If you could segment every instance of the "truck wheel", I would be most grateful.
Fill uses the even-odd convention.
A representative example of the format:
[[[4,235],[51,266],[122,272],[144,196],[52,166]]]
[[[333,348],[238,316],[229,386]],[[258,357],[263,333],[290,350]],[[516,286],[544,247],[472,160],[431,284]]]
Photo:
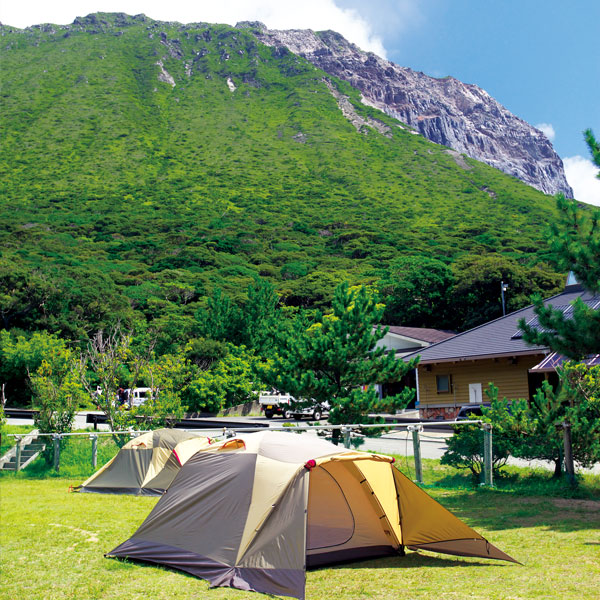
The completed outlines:
[[[288,409],[284,411],[282,416],[283,416],[284,419],[289,420],[293,417],[293,414],[291,410],[289,409]]]
[[[274,412],[271,410],[265,410],[265,417],[269,419],[272,419],[274,415]]]
[[[321,419],[322,415],[322,413],[320,409],[316,409],[313,413],[313,419],[317,421]]]

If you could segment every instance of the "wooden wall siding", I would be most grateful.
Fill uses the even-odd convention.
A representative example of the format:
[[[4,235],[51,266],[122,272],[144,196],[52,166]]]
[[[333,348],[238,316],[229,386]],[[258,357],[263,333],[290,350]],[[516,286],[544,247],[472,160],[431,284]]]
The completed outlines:
[[[439,415],[446,417],[452,417],[458,412],[457,408],[469,403],[469,383],[482,383],[483,401],[487,401],[485,391],[491,381],[499,388],[499,398],[507,397],[508,399],[529,398],[528,375],[528,370],[541,361],[544,354],[533,355],[516,357],[514,365],[511,359],[504,358],[441,363],[418,367],[420,409],[422,418],[433,418]],[[436,375],[452,375],[452,391],[448,393],[437,393]]]

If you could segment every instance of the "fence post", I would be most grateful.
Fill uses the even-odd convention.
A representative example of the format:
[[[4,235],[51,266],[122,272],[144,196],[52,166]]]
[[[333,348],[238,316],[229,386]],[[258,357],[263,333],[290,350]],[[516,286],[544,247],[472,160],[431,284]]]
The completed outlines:
[[[53,434],[54,450],[54,468],[56,472],[59,472],[60,466],[60,441],[62,438],[62,436],[58,434]]]
[[[409,426],[408,428],[412,433],[413,446],[413,450],[415,469],[415,476],[417,483],[423,484],[422,465],[421,454],[420,441],[420,437],[419,433],[423,430],[421,425],[417,425],[415,426]]]
[[[493,464],[492,441],[492,425],[489,423],[483,423],[482,425],[484,436],[484,484],[489,487],[493,487]]]
[[[564,449],[564,458],[566,477],[568,482],[572,487],[576,482],[572,449],[571,428],[571,424],[567,422],[563,422],[562,425],[563,429]]]
[[[350,448],[351,444],[350,443],[350,435],[351,431],[350,427],[342,427],[341,431],[342,431],[344,442],[344,447],[346,448]]]
[[[92,466],[95,470],[96,469],[97,465],[97,452],[98,436],[94,434],[90,435],[90,437],[92,444]]]
[[[22,440],[21,436],[15,436],[16,444],[16,458],[15,471],[17,472],[20,470],[21,466],[21,461],[22,445],[21,447]]]

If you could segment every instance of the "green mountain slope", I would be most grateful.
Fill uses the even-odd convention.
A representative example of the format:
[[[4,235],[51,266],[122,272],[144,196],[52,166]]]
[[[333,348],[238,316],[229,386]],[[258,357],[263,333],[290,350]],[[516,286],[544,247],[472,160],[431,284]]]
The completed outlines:
[[[327,301],[337,281],[374,282],[399,255],[421,255],[451,263],[463,256],[499,253],[532,266],[544,258],[539,252],[542,229],[553,211],[554,200],[484,164],[457,155],[414,134],[386,115],[361,103],[359,93],[286,50],[262,46],[248,32],[226,26],[202,24],[183,26],[121,15],[94,14],[69,26],[44,26],[22,30],[2,27],[2,140],[0,234],[4,326],[31,327],[33,322],[75,336],[118,315],[129,320],[136,311],[149,319],[171,312],[190,314],[217,285],[238,298],[255,276],[270,278],[287,304],[310,306]],[[340,108],[340,98],[347,97],[346,110],[354,113],[355,126]]]

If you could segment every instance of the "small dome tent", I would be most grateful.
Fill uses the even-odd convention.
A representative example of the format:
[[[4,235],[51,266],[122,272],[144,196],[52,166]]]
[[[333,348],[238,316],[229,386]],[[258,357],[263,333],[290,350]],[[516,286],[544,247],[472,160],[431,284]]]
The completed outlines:
[[[224,586],[304,599],[305,568],[343,561],[403,553],[404,547],[437,551],[442,553],[516,561],[492,545],[430,497],[395,468],[390,457],[343,449],[313,436],[271,432],[261,432],[242,436],[197,453],[183,466],[169,488],[134,535],[106,555],[150,562],[182,570],[207,580],[214,586]]]
[[[153,496],[162,495],[171,483],[183,464],[198,451],[208,447],[210,443],[209,438],[178,430],[164,428],[143,434],[131,440],[121,448],[118,454],[87,480],[75,489],[76,491],[94,493],[145,495]]]

